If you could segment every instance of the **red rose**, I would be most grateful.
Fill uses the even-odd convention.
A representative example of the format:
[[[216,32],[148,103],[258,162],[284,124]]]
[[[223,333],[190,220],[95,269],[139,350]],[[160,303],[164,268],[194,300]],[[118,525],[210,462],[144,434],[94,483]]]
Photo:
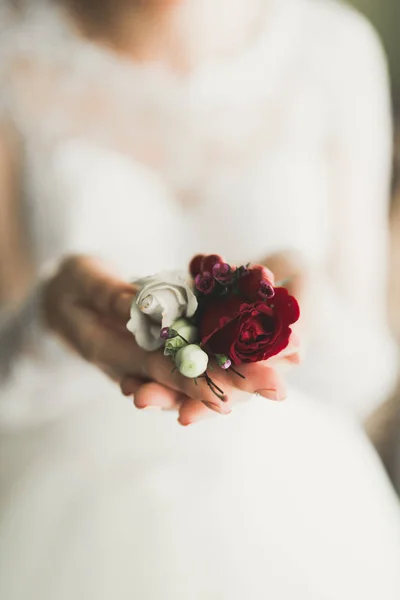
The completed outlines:
[[[262,290],[269,286],[272,291],[270,295],[273,296],[274,276],[272,272],[264,266],[258,265],[254,265],[248,269],[248,272],[240,277],[238,281],[239,290],[243,297],[252,302],[268,297],[268,294],[263,294]]]
[[[259,300],[249,303],[238,296],[231,295],[217,298],[205,308],[200,325],[201,342],[214,354],[225,354],[237,365],[242,363],[264,361],[278,354],[287,347],[291,333],[290,325],[298,320],[300,313],[298,304],[295,298],[289,295],[285,288],[276,288],[274,297],[268,301]]]

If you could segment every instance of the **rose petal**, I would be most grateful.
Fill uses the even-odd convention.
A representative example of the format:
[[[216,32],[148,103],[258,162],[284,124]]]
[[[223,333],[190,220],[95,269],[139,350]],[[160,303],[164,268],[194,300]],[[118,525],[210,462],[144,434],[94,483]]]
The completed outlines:
[[[163,282],[153,282],[149,284],[139,292],[138,297],[137,303],[140,304],[142,299],[145,295],[155,295],[156,291],[166,290],[170,290],[176,295],[177,301],[181,304],[186,304],[186,299],[184,290],[181,286]]]
[[[145,298],[151,294],[154,298],[159,297],[153,308],[145,311],[150,319],[162,322],[164,318],[163,313],[165,317],[166,326],[170,325],[172,321],[177,319],[180,316],[193,316],[197,309],[198,303],[197,299],[192,290],[186,281],[185,274],[180,271],[174,271],[170,272],[162,272],[158,274],[143,278],[133,283],[141,288],[136,300],[138,305],[142,304]],[[175,299],[173,299],[170,294],[167,301],[160,293],[168,289]]]
[[[168,327],[181,316],[185,309],[184,303],[180,303],[175,290],[171,289],[163,289],[152,292],[159,306],[161,313],[161,328]]]
[[[247,274],[239,278],[238,283],[240,293],[247,299],[251,301],[258,301],[260,298],[259,293],[262,281],[270,285],[273,287],[274,283],[274,274],[268,269],[261,265],[255,265],[248,269]]]
[[[190,318],[194,315],[198,307],[198,301],[196,297],[193,292],[187,284],[185,282],[185,288],[187,295],[187,297],[186,316]]]
[[[286,288],[275,288],[275,296],[271,299],[270,304],[276,307],[277,312],[284,316],[285,321],[289,324],[297,322],[300,316],[300,309],[299,305],[297,301],[294,297],[290,295]]]
[[[127,324],[127,328],[135,337],[137,344],[143,349],[147,351],[153,351],[158,349],[164,344],[160,337],[160,328],[155,326],[151,322],[139,309],[135,303],[132,303],[131,312],[131,318]]]
[[[222,298],[215,299],[204,314],[200,326],[200,334],[203,345],[206,344],[211,336],[223,327],[227,326],[240,312],[241,306],[244,304],[241,298],[237,296],[230,295]]]

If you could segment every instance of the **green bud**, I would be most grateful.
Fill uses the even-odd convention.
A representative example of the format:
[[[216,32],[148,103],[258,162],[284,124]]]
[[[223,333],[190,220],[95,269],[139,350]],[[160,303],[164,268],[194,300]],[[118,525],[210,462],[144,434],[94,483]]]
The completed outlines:
[[[164,348],[164,355],[169,355],[174,356],[178,350],[182,348],[187,345],[182,338],[178,336],[175,337],[166,341]]]
[[[221,367],[223,367],[229,360],[228,356],[227,356],[223,354],[216,354],[215,357],[216,360],[218,365]]]
[[[185,319],[179,319],[173,323],[170,329],[176,333],[176,336],[166,341],[164,349],[164,354],[174,356],[178,350],[184,347],[187,343],[192,344],[198,340],[198,329]]]
[[[185,339],[189,344],[195,343],[198,339],[198,332],[197,328],[185,319],[179,319],[172,324],[172,329]]]
[[[191,344],[185,346],[176,353],[175,360],[175,364],[182,375],[189,378],[196,378],[203,374],[206,370],[208,365],[208,355],[197,345]]]

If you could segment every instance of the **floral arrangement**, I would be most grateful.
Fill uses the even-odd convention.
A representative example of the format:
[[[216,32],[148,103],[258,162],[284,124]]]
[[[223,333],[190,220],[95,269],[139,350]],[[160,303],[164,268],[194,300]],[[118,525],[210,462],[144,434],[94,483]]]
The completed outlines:
[[[209,387],[221,400],[225,394],[215,383],[209,373],[215,368],[228,369],[242,377],[236,366],[246,363],[264,361],[280,353],[288,346],[292,326],[300,317],[298,301],[283,287],[275,286],[273,273],[261,265],[231,266],[218,255],[196,255],[189,265],[190,278],[180,272],[165,272],[133,282],[139,290],[132,304],[131,317],[127,325],[140,347],[150,352],[164,348],[164,354],[172,358],[173,370],[177,369],[184,376],[195,380],[204,376]]]

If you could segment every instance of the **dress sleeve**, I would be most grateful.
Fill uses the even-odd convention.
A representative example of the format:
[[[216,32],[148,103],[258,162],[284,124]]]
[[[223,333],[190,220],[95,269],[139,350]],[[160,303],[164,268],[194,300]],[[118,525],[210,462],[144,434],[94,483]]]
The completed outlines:
[[[302,375],[314,389],[335,401],[351,405],[360,416],[365,416],[390,393],[397,372],[397,354],[387,324],[388,217],[392,132],[391,127],[389,89],[385,60],[378,40],[370,25],[356,14],[348,12],[336,34],[325,69],[331,114],[331,129],[328,159],[329,168],[331,240],[327,263],[315,279],[315,288],[310,295],[313,318],[316,322],[314,338],[310,340],[309,370]],[[320,352],[327,345],[329,350]],[[324,347],[324,339],[330,341]]]
[[[35,254],[24,208],[23,187],[24,173],[23,138],[13,113],[11,80],[13,49],[7,38],[12,37],[6,27],[13,27],[12,10],[5,4],[0,6],[0,429],[7,421],[19,424],[35,413],[40,403],[40,391],[43,379],[43,359],[49,355],[57,357],[57,344],[46,332],[41,318],[40,301],[43,282],[49,275],[52,266],[48,265],[38,273],[35,263]]]

